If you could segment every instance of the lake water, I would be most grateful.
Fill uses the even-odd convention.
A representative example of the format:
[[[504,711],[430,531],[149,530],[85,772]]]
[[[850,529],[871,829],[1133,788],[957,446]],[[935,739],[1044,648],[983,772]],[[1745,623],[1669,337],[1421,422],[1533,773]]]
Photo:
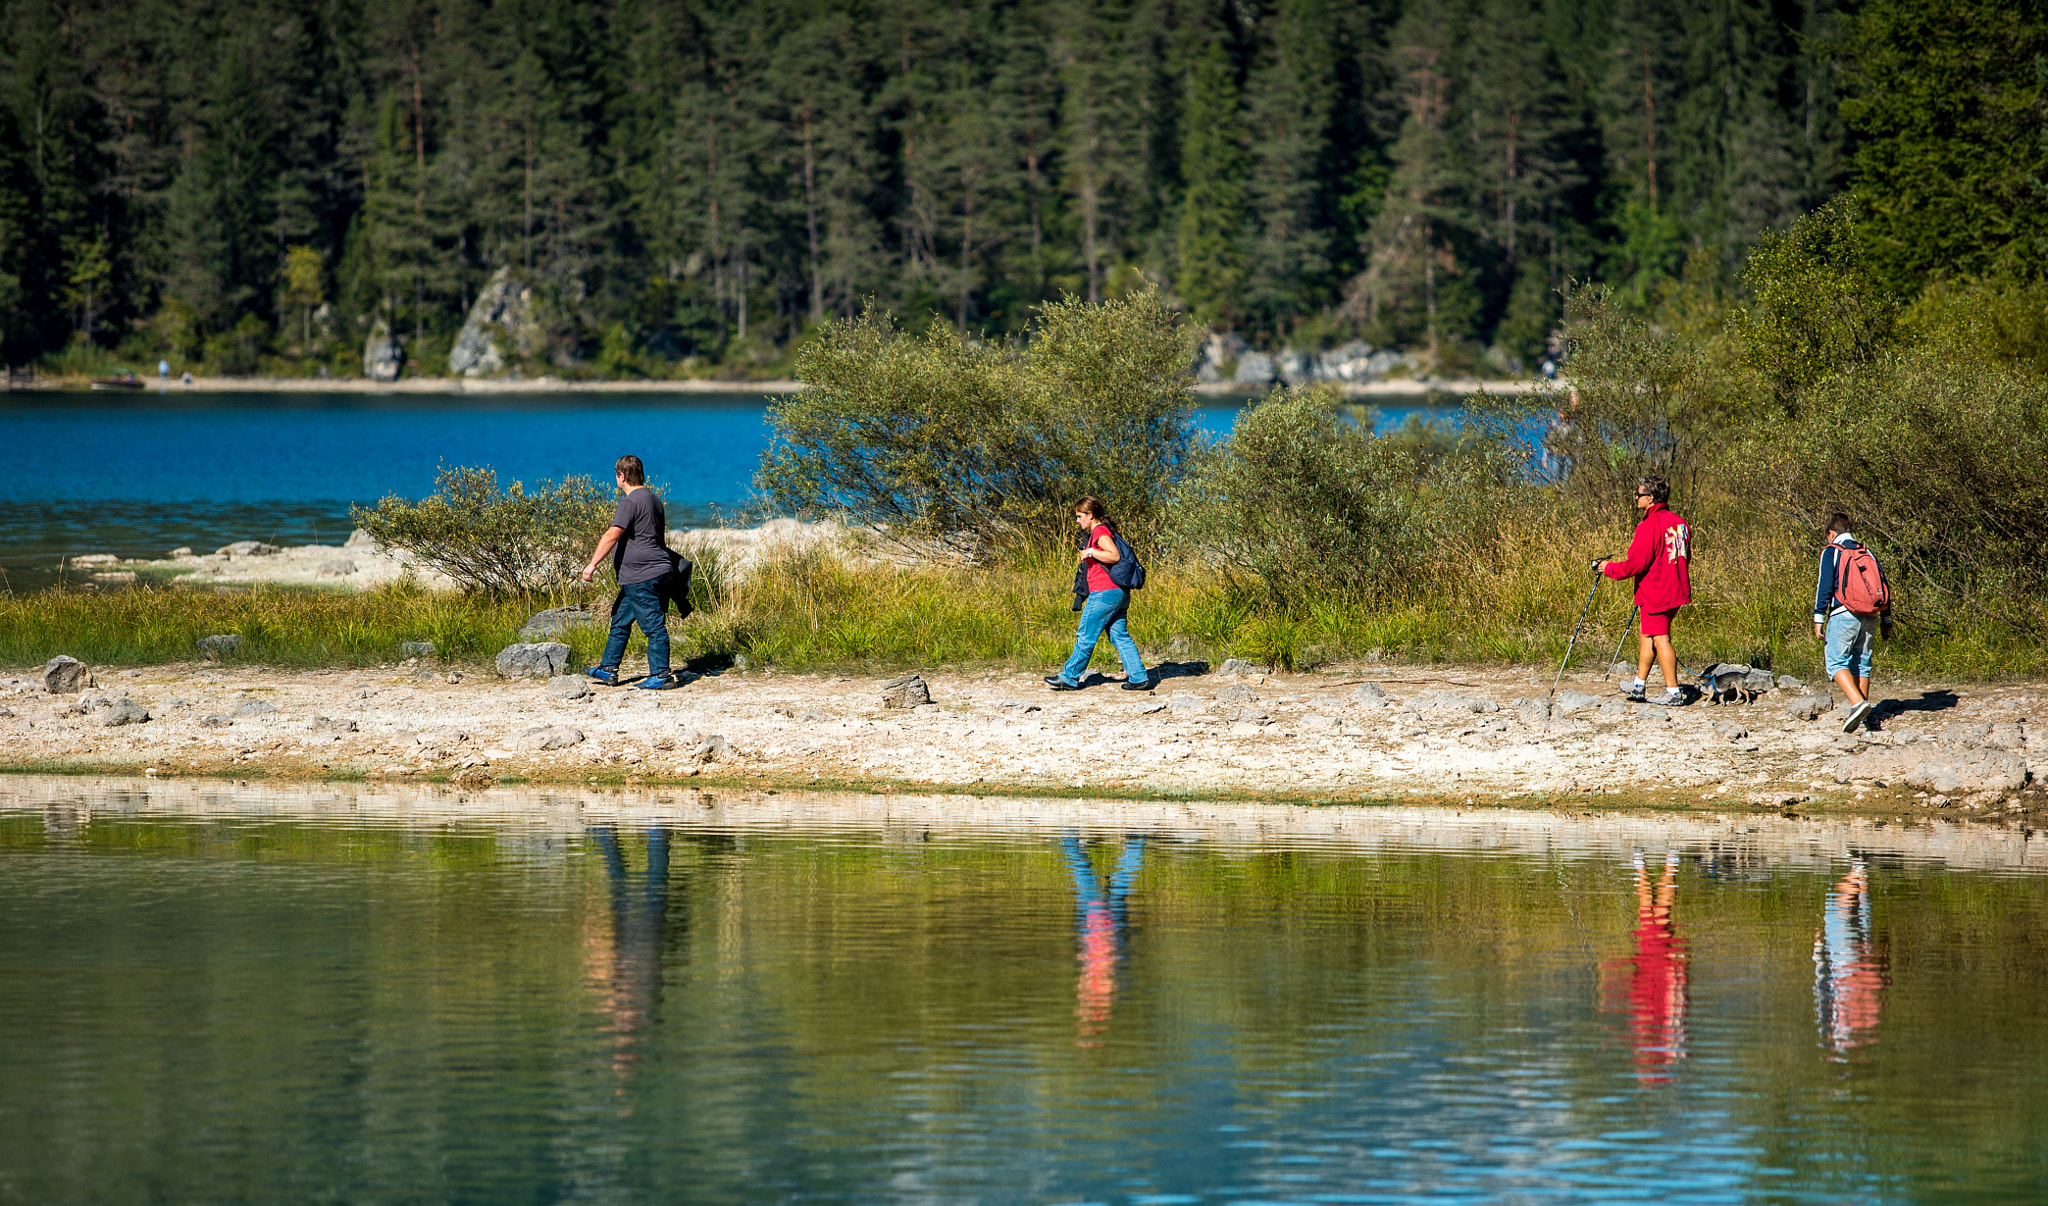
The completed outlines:
[[[2048,848],[2021,832],[1716,818],[867,797],[586,794],[15,779],[0,784],[0,1200],[53,1204],[158,1201],[950,1201],[1164,1203],[1509,1201],[2038,1202],[2048,1191]]]
[[[349,509],[394,494],[415,499],[431,493],[438,465],[494,465],[502,483],[583,474],[608,484],[616,456],[629,449],[642,457],[664,494],[673,525],[701,524],[758,504],[751,482],[768,440],[765,399],[758,395],[526,395],[480,399],[423,395],[173,394],[166,395],[0,394],[0,444],[14,451],[0,480],[0,565],[17,588],[42,584],[62,557],[93,553],[156,557],[179,545],[207,551],[234,540],[260,539],[282,544],[339,543],[350,533]],[[1210,435],[1226,435],[1242,400],[1216,400],[1198,410],[1199,428]],[[1443,411],[1407,406],[1381,410],[1383,426]]]

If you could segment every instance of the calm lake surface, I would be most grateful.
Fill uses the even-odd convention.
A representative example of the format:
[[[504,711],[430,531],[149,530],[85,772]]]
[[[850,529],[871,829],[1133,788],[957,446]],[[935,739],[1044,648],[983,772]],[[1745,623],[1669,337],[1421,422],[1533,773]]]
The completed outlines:
[[[0,565],[24,585],[39,584],[62,557],[93,553],[157,557],[180,545],[207,551],[234,540],[260,539],[282,544],[339,543],[350,533],[349,508],[395,494],[415,499],[431,492],[438,465],[491,465],[504,483],[583,474],[608,484],[616,456],[629,449],[642,457],[665,496],[672,525],[704,524],[756,502],[751,480],[769,440],[761,395],[528,395],[486,398],[283,394],[148,394],[124,397],[49,393],[0,395],[0,443],[15,451],[0,479]],[[1226,435],[1243,400],[1212,400],[1198,411],[1198,426],[1210,435]],[[1382,426],[1398,425],[1411,414],[1440,415],[1443,409],[1396,407],[1379,412]]]
[[[846,797],[452,795],[419,788],[309,789],[0,781],[0,1202],[952,1201],[1168,1203],[1488,1201],[2022,1202],[2048,1195],[2048,850],[2022,835],[1971,847],[1968,831],[1595,817]]]

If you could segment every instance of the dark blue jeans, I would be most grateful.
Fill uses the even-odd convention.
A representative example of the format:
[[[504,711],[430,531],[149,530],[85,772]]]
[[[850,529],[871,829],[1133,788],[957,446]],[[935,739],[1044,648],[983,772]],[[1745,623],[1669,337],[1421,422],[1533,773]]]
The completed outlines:
[[[624,655],[632,627],[637,623],[646,638],[650,677],[660,677],[669,674],[670,644],[666,626],[666,608],[658,591],[658,580],[621,586],[607,645],[600,663],[602,667],[613,670],[618,668]]]

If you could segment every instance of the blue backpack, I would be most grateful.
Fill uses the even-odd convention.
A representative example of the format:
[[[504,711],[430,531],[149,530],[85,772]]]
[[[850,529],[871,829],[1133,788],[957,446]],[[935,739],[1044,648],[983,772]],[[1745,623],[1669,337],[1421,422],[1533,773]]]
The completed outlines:
[[[1122,590],[1135,591],[1143,588],[1146,580],[1146,571],[1133,549],[1120,533],[1112,531],[1111,535],[1120,558],[1115,564],[1106,567],[1112,583]]]

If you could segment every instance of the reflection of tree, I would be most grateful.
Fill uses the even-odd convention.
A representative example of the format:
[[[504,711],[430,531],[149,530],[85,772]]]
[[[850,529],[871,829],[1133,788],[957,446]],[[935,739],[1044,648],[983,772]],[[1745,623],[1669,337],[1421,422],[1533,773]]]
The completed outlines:
[[[1063,856],[1073,880],[1077,904],[1076,924],[1079,941],[1076,1016],[1077,1037],[1083,1045],[1097,1045],[1099,1035],[1108,1027],[1116,989],[1116,977],[1128,924],[1127,899],[1143,859],[1144,837],[1126,836],[1105,893],[1077,833],[1069,832],[1062,837]]]
[[[629,872],[614,828],[600,825],[589,832],[603,854],[610,890],[611,934],[593,934],[589,947],[589,978],[602,995],[614,1040],[613,1068],[624,1076],[638,1060],[637,1047],[658,1006],[669,920],[669,834],[667,828],[650,828],[646,834],[647,862],[644,873]]]
[[[1815,995],[1822,1042],[1837,1055],[1874,1041],[1883,1006],[1884,990],[1888,984],[1888,959],[1883,944],[1874,938],[1867,870],[1862,859],[1852,859],[1849,871],[1827,896],[1822,925],[1814,939]]]
[[[1641,852],[1637,852],[1633,862],[1638,901],[1638,924],[1634,934],[1635,952],[1632,958],[1606,961],[1603,972],[1627,971],[1627,1002],[1637,1076],[1643,1083],[1662,1083],[1669,1080],[1665,1067],[1685,1056],[1688,985],[1685,940],[1676,935],[1674,911],[1678,857],[1675,852],[1667,854],[1661,878],[1653,887]]]

